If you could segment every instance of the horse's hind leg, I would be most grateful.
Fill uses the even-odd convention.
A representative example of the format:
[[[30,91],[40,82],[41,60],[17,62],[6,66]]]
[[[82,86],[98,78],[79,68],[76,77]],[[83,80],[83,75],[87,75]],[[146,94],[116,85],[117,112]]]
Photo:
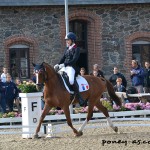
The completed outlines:
[[[69,125],[72,129],[75,135],[76,136],[80,136],[79,132],[73,127],[70,115],[69,107],[66,107],[65,106],[64,111],[67,121],[68,127]]]
[[[86,118],[84,122],[80,128],[79,128],[78,132],[82,134],[84,133],[82,132],[88,122],[92,117],[93,115],[93,110],[94,104],[89,102],[88,111],[87,117]]]
[[[107,124],[116,132],[118,132],[118,127],[114,126],[109,116],[109,114],[107,108],[104,107],[100,101],[101,100],[98,100],[95,106],[101,111],[102,111],[104,115],[105,115],[107,120]]]
[[[45,117],[48,113],[51,108],[46,104],[45,103],[44,109],[40,118],[38,125],[36,129],[36,131],[33,138],[38,138],[38,133],[40,130],[41,125]]]

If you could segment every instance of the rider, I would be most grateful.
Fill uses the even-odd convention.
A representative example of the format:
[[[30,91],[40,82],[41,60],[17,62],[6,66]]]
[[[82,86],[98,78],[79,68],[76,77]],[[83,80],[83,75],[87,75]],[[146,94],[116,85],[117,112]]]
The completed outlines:
[[[76,36],[73,32],[69,32],[66,36],[65,38],[67,46],[66,50],[65,50],[64,54],[59,63],[54,66],[55,71],[56,70],[59,69],[57,68],[62,69],[62,67],[67,74],[69,78],[70,85],[71,85],[75,93],[80,105],[83,106],[85,105],[85,101],[82,98],[79,92],[78,84],[76,80],[75,79],[75,75],[78,71],[76,64],[77,61],[80,55],[80,50],[77,46],[75,42],[76,42]]]

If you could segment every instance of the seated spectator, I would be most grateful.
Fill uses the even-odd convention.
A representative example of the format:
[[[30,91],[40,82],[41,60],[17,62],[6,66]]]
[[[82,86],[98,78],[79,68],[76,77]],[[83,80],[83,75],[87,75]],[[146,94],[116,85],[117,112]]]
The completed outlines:
[[[80,69],[80,75],[82,76],[86,74],[86,71],[84,67],[83,67],[81,68]]]
[[[126,88],[122,85],[122,80],[123,79],[119,78],[116,80],[116,84],[117,83],[114,87],[115,92],[126,92]]]
[[[140,102],[139,98],[137,97],[129,97],[128,93],[129,94],[137,94],[138,93],[137,89],[133,86],[131,86],[127,88],[126,92],[127,98],[130,103],[139,102]]]
[[[117,67],[114,67],[113,72],[115,73],[112,75],[111,76],[109,79],[109,80],[112,84],[114,87],[117,83],[116,82],[117,78],[121,78],[122,80],[122,84],[126,89],[127,83],[126,79],[122,73],[120,73]]]
[[[93,70],[97,71],[98,75],[97,73],[97,77],[103,77],[104,78],[103,72],[100,70],[98,64],[94,64],[93,66]],[[92,73],[94,72],[90,73],[90,75],[95,75]]]

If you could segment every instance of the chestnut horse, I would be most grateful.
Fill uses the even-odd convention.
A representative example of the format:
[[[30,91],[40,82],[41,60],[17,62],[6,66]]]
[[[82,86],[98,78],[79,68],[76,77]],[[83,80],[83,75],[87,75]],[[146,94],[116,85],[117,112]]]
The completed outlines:
[[[36,83],[37,85],[45,83],[44,84],[44,96],[45,104],[44,109],[40,118],[40,120],[35,133],[34,138],[38,138],[38,133],[40,130],[41,125],[45,117],[48,113],[52,107],[59,107],[64,110],[64,114],[65,114],[67,120],[67,124],[71,127],[75,135],[76,136],[80,136],[83,134],[83,130],[85,126],[92,117],[93,113],[93,107],[95,106],[106,116],[107,120],[107,122],[112,129],[116,132],[118,131],[118,128],[114,126],[109,116],[108,111],[102,104],[100,100],[101,97],[103,92],[108,91],[109,94],[112,100],[114,100],[117,105],[121,106],[121,102],[120,100],[115,93],[115,92],[111,83],[107,80],[103,78],[100,78],[89,75],[85,75],[84,77],[87,81],[89,85],[89,90],[81,93],[81,94],[83,98],[84,99],[88,100],[88,111],[87,116],[84,122],[81,127],[77,130],[73,127],[70,115],[69,107],[70,103],[71,105],[70,94],[66,89],[60,79],[60,75],[55,71],[53,67],[44,62],[41,65],[33,64],[35,70],[36,76]],[[79,102],[75,99],[73,103]]]

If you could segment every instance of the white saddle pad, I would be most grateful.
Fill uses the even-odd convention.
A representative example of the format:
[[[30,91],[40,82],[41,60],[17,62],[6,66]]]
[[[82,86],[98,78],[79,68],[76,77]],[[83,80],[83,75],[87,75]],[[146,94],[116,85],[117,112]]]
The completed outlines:
[[[76,77],[76,81],[77,80],[79,87],[79,91],[82,92],[89,90],[89,85],[86,79],[79,75]],[[72,93],[65,82],[62,76],[61,74],[61,76],[62,78],[65,86],[69,93]]]

